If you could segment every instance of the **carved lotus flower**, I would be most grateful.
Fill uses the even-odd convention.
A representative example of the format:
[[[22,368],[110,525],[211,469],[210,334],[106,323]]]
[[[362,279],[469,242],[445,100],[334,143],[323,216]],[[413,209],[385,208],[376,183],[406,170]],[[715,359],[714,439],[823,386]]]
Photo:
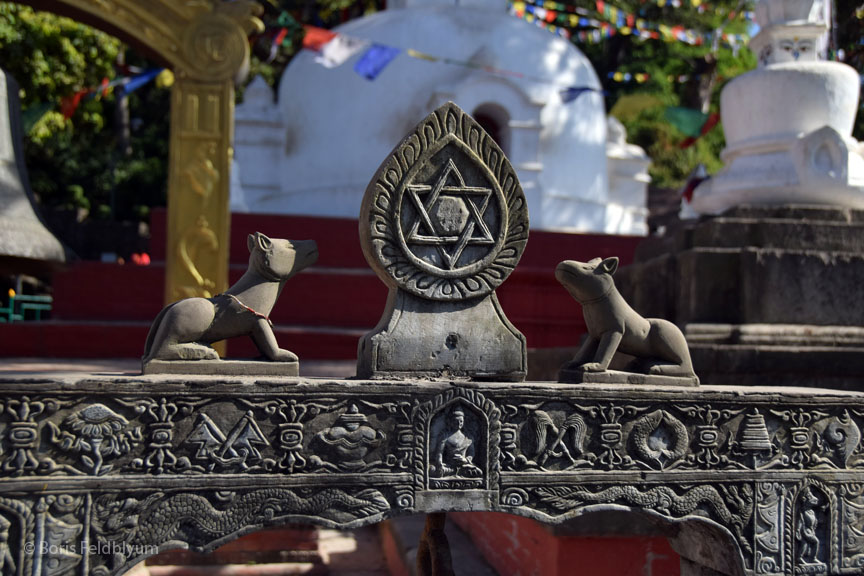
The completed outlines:
[[[102,404],[94,404],[68,416],[65,423],[72,430],[87,438],[100,438],[113,436],[128,424],[128,420]]]

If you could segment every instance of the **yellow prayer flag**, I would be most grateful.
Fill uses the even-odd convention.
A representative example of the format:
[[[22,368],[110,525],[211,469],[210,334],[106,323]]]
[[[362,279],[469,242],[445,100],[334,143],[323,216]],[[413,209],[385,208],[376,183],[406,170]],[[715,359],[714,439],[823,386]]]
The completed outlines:
[[[406,54],[411,57],[424,60],[433,62],[437,62],[439,60],[434,56],[421,52],[411,49],[407,49]]]

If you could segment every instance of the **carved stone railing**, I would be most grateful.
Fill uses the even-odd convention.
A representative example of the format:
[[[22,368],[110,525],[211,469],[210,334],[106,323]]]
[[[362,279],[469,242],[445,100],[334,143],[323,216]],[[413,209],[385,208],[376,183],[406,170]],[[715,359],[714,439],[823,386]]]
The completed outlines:
[[[459,510],[492,510],[557,524],[597,509],[634,510],[671,522],[710,527],[724,540],[733,574],[861,574],[864,569],[864,464],[860,432],[864,424],[864,393],[794,389],[703,387],[689,389],[535,383],[453,383],[446,381],[373,381],[288,378],[58,376],[33,374],[25,378],[0,377],[2,448],[0,463],[0,562],[4,576],[110,575],[120,573],[157,551],[179,547],[207,550],[260,527],[297,521],[347,529],[401,515]]]

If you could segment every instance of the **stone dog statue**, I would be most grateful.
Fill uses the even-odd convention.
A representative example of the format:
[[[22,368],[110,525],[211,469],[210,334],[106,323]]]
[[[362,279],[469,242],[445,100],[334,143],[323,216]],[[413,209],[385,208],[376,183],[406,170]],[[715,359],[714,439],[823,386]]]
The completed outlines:
[[[312,240],[298,241],[271,239],[260,233],[248,235],[247,244],[250,252],[249,267],[243,276],[225,292],[210,298],[193,297],[181,300],[165,307],[155,319],[148,334],[143,357],[144,364],[151,360],[217,360],[219,355],[208,344],[231,337],[249,335],[262,355],[269,360],[279,362],[297,362],[297,355],[278,346],[269,317],[286,281],[300,271],[315,263],[318,256],[317,244]]]
[[[596,258],[586,263],[574,261],[563,261],[556,267],[555,277],[581,305],[589,334],[586,340],[573,359],[562,370],[590,372],[603,372],[607,370],[616,350],[635,357],[637,371],[655,375],[695,378],[688,347],[682,332],[671,322],[661,319],[645,319],[632,309],[618,292],[612,277],[618,266],[618,259],[613,257],[603,260]]]

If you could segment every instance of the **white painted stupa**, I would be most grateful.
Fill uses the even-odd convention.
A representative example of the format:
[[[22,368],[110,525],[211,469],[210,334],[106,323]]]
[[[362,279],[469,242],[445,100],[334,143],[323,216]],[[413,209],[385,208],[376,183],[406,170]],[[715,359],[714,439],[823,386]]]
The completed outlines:
[[[474,116],[501,145],[519,175],[529,206],[531,227],[537,229],[626,234],[646,234],[646,196],[648,159],[640,149],[623,144],[620,130],[615,130],[607,159],[607,123],[600,83],[588,59],[570,42],[508,14],[504,0],[394,0],[381,12],[349,22],[333,30],[342,35],[398,48],[403,51],[372,82],[353,71],[362,51],[337,68],[327,68],[316,62],[316,53],[305,51],[294,58],[281,79],[277,102],[262,79],[253,80],[236,112],[235,151],[239,177],[232,187],[232,207],[252,212],[357,218],[366,186],[388,153],[419,121],[445,101],[452,101]],[[561,91],[569,87],[591,87],[571,102],[563,102]],[[508,71],[502,76],[478,68],[445,63],[445,58]],[[437,63],[412,57],[404,52],[410,49],[437,57]]]
[[[822,0],[759,0],[755,13],[761,31],[750,41],[750,47],[759,57],[759,67],[730,81],[721,93],[721,113],[727,145],[721,155],[725,165],[721,171],[695,189],[691,206],[698,214],[718,214],[740,204],[824,204],[864,209],[864,158],[861,144],[852,137],[860,90],[860,77],[854,69],[846,64],[824,60],[830,5]]]

